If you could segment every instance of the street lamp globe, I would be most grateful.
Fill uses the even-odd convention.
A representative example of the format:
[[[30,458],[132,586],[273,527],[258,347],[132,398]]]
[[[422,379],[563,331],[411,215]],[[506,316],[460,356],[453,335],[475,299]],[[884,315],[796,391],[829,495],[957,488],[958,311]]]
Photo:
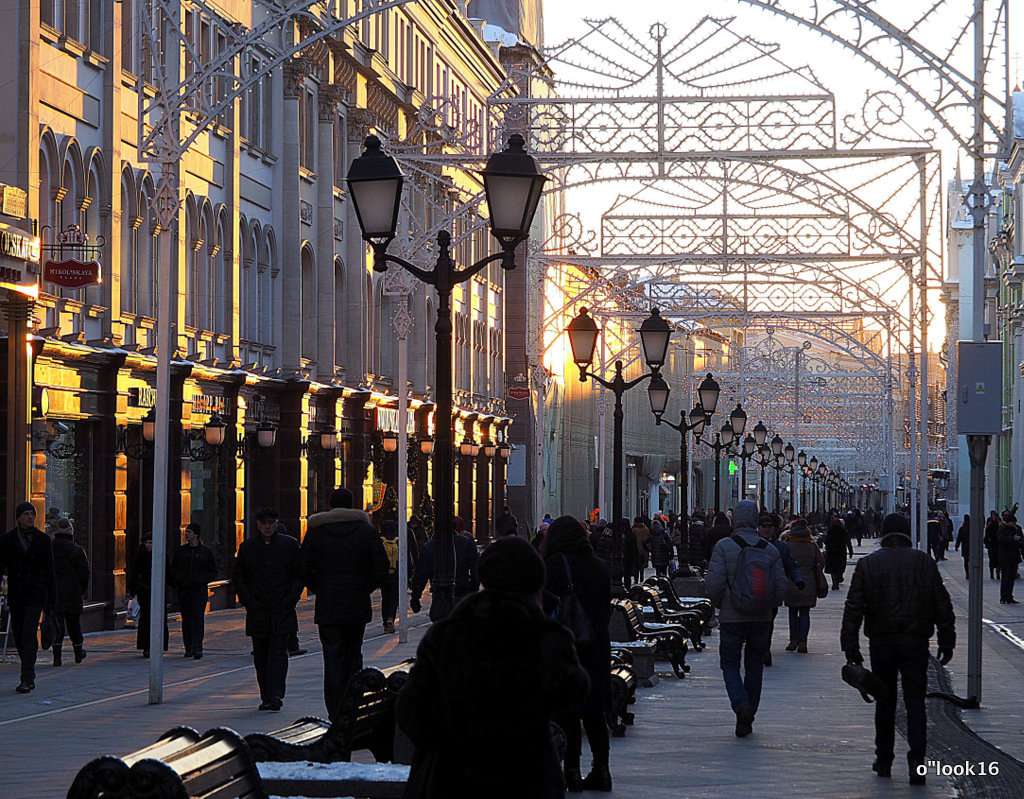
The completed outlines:
[[[397,432],[388,430],[382,433],[382,438],[383,450],[390,453],[397,451],[398,443],[398,437]]]
[[[659,424],[667,406],[670,389],[669,385],[659,373],[655,373],[649,381],[648,392],[651,409]]]
[[[702,433],[707,420],[704,409],[699,403],[693,407],[689,413],[689,426],[693,431],[695,436],[699,438]]]
[[[816,456],[813,456],[809,462],[810,471],[816,473],[818,468],[819,462]]]
[[[772,454],[776,456],[782,454],[784,446],[784,442],[780,435],[776,434],[771,441],[771,446]]]
[[[800,467],[804,467],[807,462],[807,455],[805,451],[801,450],[797,456],[797,462]]]
[[[380,139],[373,134],[364,139],[364,153],[352,162],[347,177],[347,183],[363,239],[373,244],[388,244],[396,235],[402,188],[404,176],[395,159],[383,152]]]
[[[434,439],[430,436],[425,436],[419,440],[419,444],[421,453],[429,456],[433,453]]]
[[[697,390],[699,401],[699,405],[704,412],[706,421],[709,422],[716,409],[720,393],[720,386],[713,378],[712,374],[708,373],[699,386]]]
[[[225,439],[226,429],[226,424],[219,414],[213,413],[208,421],[204,426],[204,437],[207,444],[212,447],[217,447],[221,445]]]
[[[487,458],[493,458],[497,452],[497,448],[496,444],[492,441],[488,440],[483,447],[484,453]]]
[[[753,435],[756,443],[759,448],[766,443],[768,430],[763,421],[759,421],[753,430]]]
[[[728,422],[724,422],[719,432],[722,446],[727,447],[732,444],[735,434],[732,425]]]
[[[491,231],[505,249],[513,248],[527,238],[540,200],[547,177],[541,173],[537,161],[525,151],[525,140],[521,134],[514,134],[509,137],[506,149],[491,155],[482,173],[490,218]]]
[[[324,451],[334,451],[337,443],[337,432],[333,427],[325,430],[320,433],[320,449]]]
[[[256,429],[257,437],[257,443],[260,448],[269,448],[274,446],[276,439],[276,429],[274,425],[267,421],[263,421],[257,425]]]
[[[736,407],[731,413],[729,419],[732,430],[735,438],[739,438],[744,432],[747,418],[747,414],[742,408],[739,402]]]
[[[574,362],[580,370],[580,381],[585,383],[587,369],[593,360],[599,329],[594,321],[589,315],[587,307],[583,307],[567,326],[567,331],[569,338]]]
[[[142,420],[142,433],[143,439],[147,442],[153,442],[155,438],[156,415],[155,408],[151,408]]]
[[[511,445],[506,441],[501,443],[498,447],[498,453],[501,458],[507,460],[510,456],[512,449]]]
[[[664,365],[666,359],[672,328],[661,316],[658,307],[652,307],[650,316],[640,325],[639,332],[646,362],[651,369],[657,369]]]
[[[794,461],[795,453],[795,449],[792,444],[793,443],[788,443],[785,447],[783,451],[787,462],[791,463]]]
[[[747,434],[743,441],[743,455],[746,459],[752,456],[757,446],[756,441],[751,434]]]

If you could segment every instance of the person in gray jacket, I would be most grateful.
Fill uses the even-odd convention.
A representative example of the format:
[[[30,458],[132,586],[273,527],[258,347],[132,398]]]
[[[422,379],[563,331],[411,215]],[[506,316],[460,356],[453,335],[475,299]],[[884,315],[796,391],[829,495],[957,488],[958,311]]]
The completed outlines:
[[[756,527],[758,512],[755,502],[745,500],[738,502],[733,511],[733,535],[721,539],[714,546],[705,580],[709,597],[720,612],[720,665],[732,708],[737,718],[735,733],[739,738],[750,734],[760,698],[765,657],[769,647],[772,611],[781,604],[786,595],[787,579],[779,551],[761,538]],[[733,599],[734,587],[738,587],[738,577],[741,552],[747,547],[757,547],[762,550],[767,567],[767,606],[759,612],[744,612],[735,606]],[[741,655],[744,663],[744,674],[740,674]]]

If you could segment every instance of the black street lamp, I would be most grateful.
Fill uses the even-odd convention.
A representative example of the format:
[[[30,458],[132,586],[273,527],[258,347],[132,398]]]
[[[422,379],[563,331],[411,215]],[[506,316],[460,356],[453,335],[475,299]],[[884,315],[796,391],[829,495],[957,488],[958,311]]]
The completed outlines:
[[[757,448],[756,441],[751,434],[747,434],[743,441],[742,447],[739,454],[741,461],[741,480],[742,486],[741,499],[745,498],[747,471],[747,462],[754,454]]]
[[[787,462],[790,479],[790,492],[789,496],[790,514],[794,512],[795,507],[794,500],[794,488],[796,467],[795,466],[795,449],[790,442],[784,448],[783,453]]]
[[[689,462],[687,436],[691,431],[699,438],[706,424],[707,420],[704,408],[699,404],[694,406],[688,414],[681,408],[680,413],[680,422],[677,424],[662,418],[661,414],[655,413],[657,426],[663,422],[670,427],[680,432],[680,476],[678,481],[681,491],[680,504],[680,516],[685,532],[688,528],[688,502]]]
[[[730,449],[735,435],[733,427],[730,422],[724,422],[720,430],[716,435],[714,442],[708,442],[708,446],[715,452],[715,477],[714,481],[715,509],[716,513],[720,511],[721,507],[720,486],[720,456],[722,451]]]
[[[623,447],[623,421],[622,394],[650,377],[649,398],[652,410],[656,416],[664,412],[670,390],[660,375],[660,368],[665,362],[672,327],[661,318],[657,308],[652,308],[650,316],[644,321],[639,330],[646,360],[651,372],[627,382],[623,376],[623,365],[621,360],[615,361],[615,377],[610,381],[589,371],[594,355],[599,329],[586,308],[581,308],[579,314],[573,318],[567,327],[574,362],[580,370],[580,382],[586,382],[588,375],[615,395],[613,449],[613,491],[612,524],[617,524],[622,515]]]
[[[431,587],[433,598],[430,615],[433,621],[447,616],[454,605],[454,545],[452,523],[454,512],[454,462],[452,405],[452,339],[451,294],[454,286],[468,280],[488,265],[499,260],[503,269],[515,269],[515,248],[527,239],[547,178],[540,171],[536,160],[525,152],[525,140],[518,133],[509,137],[507,150],[492,155],[482,173],[488,204],[491,230],[502,250],[460,269],[451,258],[451,235],[446,229],[437,233],[438,253],[433,269],[424,269],[404,259],[387,253],[387,247],[396,236],[404,177],[395,159],[382,152],[380,139],[373,135],[366,137],[364,153],[353,161],[346,180],[364,240],[373,248],[373,271],[385,272],[389,263],[394,263],[437,290],[435,402],[436,414],[433,480],[433,498],[435,505],[435,567]]]
[[[801,474],[801,488],[799,510],[800,514],[806,516],[806,508],[805,504],[806,498],[806,473],[807,455],[802,449],[797,455],[797,464]]]
[[[754,461],[760,466],[760,477],[759,508],[766,511],[765,498],[765,476],[766,470],[771,459],[770,448],[767,444],[761,444],[757,449],[757,456]],[[755,437],[756,435],[756,427],[755,429]]]

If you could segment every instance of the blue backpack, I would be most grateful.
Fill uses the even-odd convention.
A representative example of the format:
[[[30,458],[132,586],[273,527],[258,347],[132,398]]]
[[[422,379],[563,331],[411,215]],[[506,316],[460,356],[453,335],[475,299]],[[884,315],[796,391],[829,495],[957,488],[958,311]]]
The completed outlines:
[[[782,598],[776,598],[771,575],[773,569],[781,557],[777,547],[762,539],[752,546],[740,536],[734,534],[731,538],[740,548],[735,571],[729,586],[731,603],[736,610],[745,615],[762,615],[778,606]]]

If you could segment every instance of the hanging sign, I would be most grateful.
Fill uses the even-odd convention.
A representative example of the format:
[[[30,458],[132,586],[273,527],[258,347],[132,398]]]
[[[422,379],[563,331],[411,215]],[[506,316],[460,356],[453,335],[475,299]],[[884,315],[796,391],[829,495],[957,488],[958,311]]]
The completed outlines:
[[[507,394],[510,399],[517,400],[527,400],[530,396],[530,390],[526,376],[520,372],[513,377],[512,384],[507,390]]]
[[[43,280],[65,287],[76,288],[101,282],[99,262],[93,261],[85,262],[74,259],[67,259],[60,261],[47,260],[44,265]]]

